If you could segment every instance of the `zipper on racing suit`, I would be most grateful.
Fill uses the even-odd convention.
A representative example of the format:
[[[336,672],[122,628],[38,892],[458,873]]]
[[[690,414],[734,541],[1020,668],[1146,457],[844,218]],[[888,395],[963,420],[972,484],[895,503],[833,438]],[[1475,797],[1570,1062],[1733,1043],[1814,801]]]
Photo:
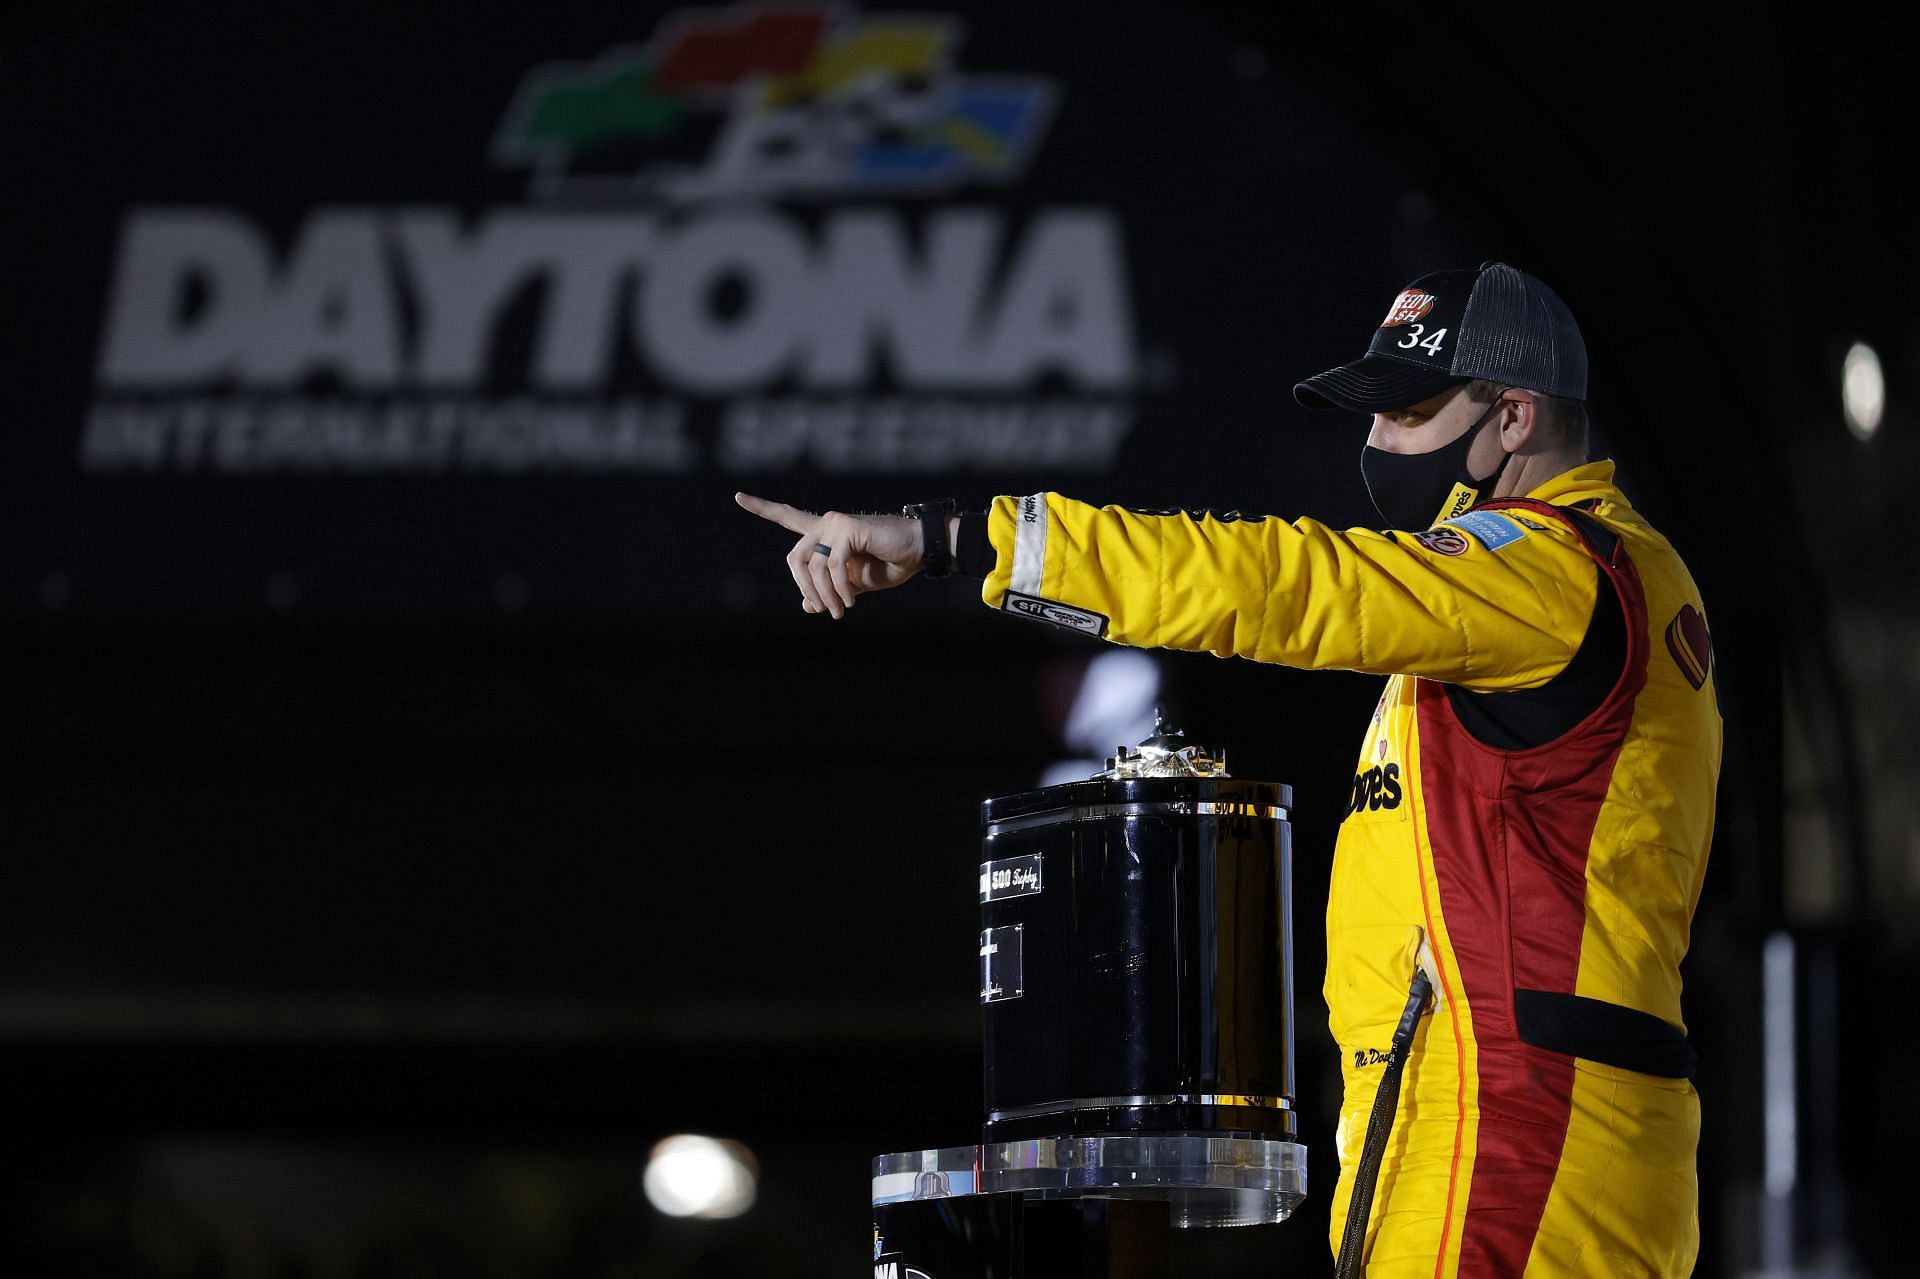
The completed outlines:
[[[1359,1279],[1365,1238],[1380,1165],[1396,1112],[1403,1071],[1419,1021],[1432,1003],[1433,983],[1426,972],[1427,956],[1423,954],[1415,969],[1407,1001],[1395,1031],[1374,1100],[1350,1198],[1350,1202],[1334,1273],[1335,1279]]]

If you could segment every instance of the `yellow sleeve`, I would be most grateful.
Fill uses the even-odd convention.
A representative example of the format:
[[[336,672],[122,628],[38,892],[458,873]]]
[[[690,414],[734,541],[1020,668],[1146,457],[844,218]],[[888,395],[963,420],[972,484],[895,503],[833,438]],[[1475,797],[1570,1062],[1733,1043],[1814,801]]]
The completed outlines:
[[[1305,668],[1419,675],[1484,691],[1536,688],[1560,672],[1577,651],[1590,621],[1598,589],[1598,568],[1571,530],[1554,519],[1517,512],[1472,512],[1422,534],[1332,529],[1315,521],[1188,512],[1142,513],[1116,507],[1097,508],[1053,494],[996,498],[988,520],[997,563],[982,587],[986,604],[1134,646],[1198,650]]]

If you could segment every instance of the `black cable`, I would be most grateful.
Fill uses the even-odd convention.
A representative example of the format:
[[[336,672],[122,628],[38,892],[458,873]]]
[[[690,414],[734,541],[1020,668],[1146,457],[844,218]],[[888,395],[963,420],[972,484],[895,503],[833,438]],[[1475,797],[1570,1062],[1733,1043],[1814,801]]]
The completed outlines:
[[[1396,1111],[1403,1070],[1419,1020],[1427,1008],[1433,986],[1424,972],[1416,969],[1411,985],[1409,998],[1392,1039],[1392,1044],[1376,1093],[1362,1151],[1356,1171],[1334,1275],[1336,1279],[1357,1279],[1361,1273],[1362,1253],[1381,1160]]]

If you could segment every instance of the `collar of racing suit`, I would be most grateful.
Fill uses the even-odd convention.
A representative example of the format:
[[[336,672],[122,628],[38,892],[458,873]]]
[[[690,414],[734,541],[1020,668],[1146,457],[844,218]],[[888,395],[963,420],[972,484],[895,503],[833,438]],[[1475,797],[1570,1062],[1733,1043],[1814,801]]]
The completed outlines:
[[[1526,498],[1564,506],[1577,504],[1598,498],[1611,502],[1621,502],[1622,496],[1614,482],[1615,464],[1610,458],[1587,463],[1560,473],[1525,494]],[[1490,499],[1486,504],[1495,504],[1501,499]]]

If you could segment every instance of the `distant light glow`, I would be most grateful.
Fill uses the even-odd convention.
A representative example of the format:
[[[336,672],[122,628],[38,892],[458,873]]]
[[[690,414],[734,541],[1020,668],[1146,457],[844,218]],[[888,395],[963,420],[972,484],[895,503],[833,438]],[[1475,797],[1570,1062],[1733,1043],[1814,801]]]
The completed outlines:
[[[751,1206],[756,1196],[757,1168],[751,1152],[737,1142],[690,1134],[667,1136],[654,1146],[643,1175],[643,1187],[650,1204],[668,1216],[716,1219],[739,1216]]]
[[[1845,356],[1842,372],[1842,396],[1844,413],[1849,430],[1861,441],[1869,440],[1877,431],[1883,416],[1885,397],[1884,379],[1880,360],[1872,347],[1862,342],[1853,344]]]
[[[1763,1137],[1765,1186],[1769,1194],[1781,1198],[1791,1193],[1797,1182],[1797,1068],[1794,1035],[1795,946],[1791,934],[1778,931],[1767,938],[1762,953]]]
[[[1039,783],[1042,787],[1085,779],[1105,766],[1104,757],[1120,746],[1133,746],[1153,733],[1155,707],[1161,688],[1160,669],[1152,657],[1136,650],[1117,650],[1098,654],[1090,660],[1062,730],[1063,743],[1086,756],[1057,761],[1045,770]]]
[[[1121,650],[1097,655],[1088,663],[1083,683],[1064,724],[1063,737],[1068,746],[1100,755],[1119,744],[1132,745],[1153,733],[1154,709],[1161,683],[1158,664],[1145,653]]]
[[[1036,786],[1044,788],[1071,782],[1085,781],[1106,767],[1104,759],[1087,758],[1058,760],[1048,765],[1041,774]]]

